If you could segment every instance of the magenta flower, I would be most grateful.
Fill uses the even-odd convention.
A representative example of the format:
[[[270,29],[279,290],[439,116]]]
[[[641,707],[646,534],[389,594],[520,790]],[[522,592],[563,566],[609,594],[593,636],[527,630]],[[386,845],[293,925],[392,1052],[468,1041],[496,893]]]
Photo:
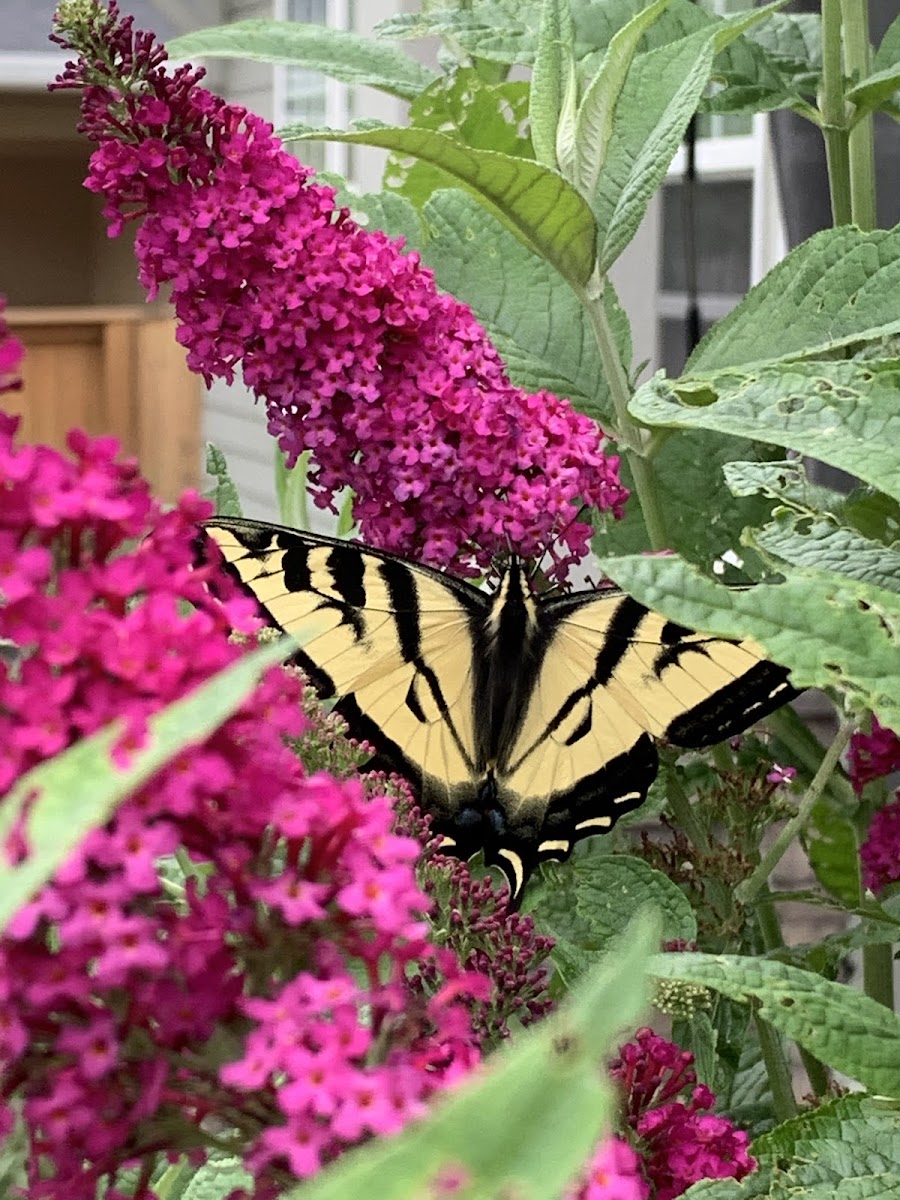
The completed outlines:
[[[877,894],[896,881],[900,880],[900,792],[894,799],[875,812],[872,817],[866,839],[859,850],[863,869],[863,881],[865,886]]]
[[[7,391],[18,390],[21,386],[21,379],[18,372],[23,354],[23,347],[20,341],[10,334],[5,317],[6,301],[5,297],[0,297],[0,394]]]
[[[617,1137],[610,1137],[599,1145],[585,1174],[576,1187],[565,1194],[562,1200],[646,1200],[650,1193],[650,1188],[642,1173],[640,1159],[628,1143]]]
[[[859,794],[867,783],[900,770],[900,738],[891,730],[880,725],[876,717],[872,717],[871,733],[857,732],[852,735],[849,752],[849,775],[855,791]]]
[[[777,763],[773,763],[772,768],[765,776],[767,782],[777,786],[783,784],[789,784],[794,780],[797,774],[796,768],[791,766],[782,766]]]
[[[620,515],[628,493],[618,478],[618,458],[603,454],[603,431],[564,401],[545,392],[529,395],[510,384],[499,356],[468,307],[437,291],[432,273],[383,234],[361,230],[334,202],[334,190],[312,182],[312,173],[284,150],[267,123],[199,87],[203,71],[164,72],[165,51],[112,4],[108,13],[71,3],[60,6],[57,42],[79,55],[56,86],[84,88],[82,131],[96,144],[86,186],[106,197],[104,212],[114,236],[131,218],[142,221],[136,245],[141,279],[151,296],[168,284],[191,368],[205,377],[233,380],[239,367],[246,383],[266,404],[269,427],[291,465],[305,449],[314,453],[310,478],[317,504],[327,508],[345,484],[356,491],[355,513],[366,541],[469,574],[511,547],[525,557],[551,550],[558,576],[586,553],[592,526],[579,517],[583,506]]]
[[[469,1007],[490,994],[490,983],[432,944],[423,915],[430,903],[415,883],[418,843],[394,832],[394,812],[386,796],[366,797],[359,781],[308,776],[286,741],[304,733],[298,677],[279,668],[270,671],[240,711],[200,746],[185,752],[119,808],[113,819],[90,835],[0,938],[0,1122],[6,1129],[20,1104],[30,1141],[28,1199],[95,1200],[99,1187],[127,1161],[144,1166],[135,1196],[151,1197],[149,1178],[158,1154],[197,1146],[209,1114],[244,1113],[234,1146],[257,1175],[257,1197],[275,1195],[288,1175],[307,1176],[357,1140],[396,1129],[422,1110],[429,1096],[462,1076],[480,1057]],[[220,577],[215,599],[205,586],[211,567],[195,565],[196,523],[210,508],[192,494],[163,514],[131,461],[117,461],[114,441],[71,434],[68,458],[44,446],[16,446],[16,421],[0,413],[0,545],[4,550],[0,605],[0,658],[0,795],[35,765],[119,717],[126,723],[118,757],[142,740],[147,718],[244,653],[229,633],[255,629],[251,605]],[[19,830],[0,849],[8,862],[28,854]]]
[[[710,1114],[716,1098],[706,1086],[696,1086],[693,1055],[654,1033],[650,1028],[641,1028],[633,1041],[623,1046],[610,1068],[611,1077],[619,1083],[625,1103],[625,1117],[640,1144],[645,1175],[652,1185],[654,1200],[674,1200],[696,1181],[708,1178],[742,1178],[756,1168],[748,1152],[749,1136],[726,1118]]]

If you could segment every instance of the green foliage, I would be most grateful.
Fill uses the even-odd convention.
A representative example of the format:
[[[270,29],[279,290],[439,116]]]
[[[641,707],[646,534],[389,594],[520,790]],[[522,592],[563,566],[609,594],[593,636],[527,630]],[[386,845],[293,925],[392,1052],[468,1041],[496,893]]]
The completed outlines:
[[[282,132],[285,139],[321,139],[374,146],[415,156],[443,170],[476,193],[517,237],[531,250],[555,266],[564,277],[577,286],[587,281],[593,268],[596,231],[590,209],[574,189],[559,175],[532,161],[493,151],[469,148],[445,134],[420,128],[378,126],[351,132],[290,127]]]
[[[742,1003],[753,1004],[754,1012],[822,1061],[882,1095],[900,1098],[900,1017],[868,997],[811,972],[778,962],[729,955],[667,954],[652,958],[649,972],[658,978],[691,980]]]
[[[214,481],[214,485],[206,495],[213,502],[216,514],[224,516],[237,517],[243,516],[239,495],[229,473],[224,453],[212,443],[207,443],[205,471]]]
[[[392,47],[343,30],[296,22],[251,19],[195,31],[168,42],[169,53],[175,58],[235,57],[264,62],[303,66],[307,70],[321,71],[344,83],[366,85],[406,100],[414,99],[434,78],[434,73],[411,57]]]
[[[54,873],[91,829],[104,823],[122,801],[139,788],[186,747],[203,741],[239,707],[266,669],[285,658],[296,644],[289,638],[246,655],[190,694],[149,719],[145,744],[128,752],[126,764],[114,765],[111,757],[124,732],[119,722],[78,743],[23,775],[0,806],[0,841],[4,841],[21,820],[29,849],[28,856],[12,866],[6,863],[0,887],[0,930],[4,929],[11,918]]]
[[[459,1194],[472,1198],[499,1194],[509,1184],[511,1164],[515,1164],[516,1194],[524,1200],[556,1200],[608,1126],[613,1112],[612,1088],[599,1066],[612,1047],[616,1035],[636,1021],[646,1000],[645,962],[660,933],[656,922],[643,915],[631,922],[623,936],[569,998],[562,1010],[519,1038],[506,1052],[500,1052],[473,1082],[447,1096],[425,1120],[394,1137],[351,1152],[317,1178],[287,1192],[285,1200],[336,1200],[364,1194],[371,1200],[403,1200],[414,1195],[427,1195],[446,1165],[458,1166],[468,1184]]]
[[[661,915],[663,940],[691,940],[696,937],[697,925],[690,904],[680,889],[665,876],[634,856],[600,853],[575,857],[564,870],[553,871],[553,879],[535,890],[526,903],[538,925],[557,941],[552,958],[566,986],[570,986],[602,955],[608,952],[612,941],[623,934],[632,914],[642,908],[653,908]]]

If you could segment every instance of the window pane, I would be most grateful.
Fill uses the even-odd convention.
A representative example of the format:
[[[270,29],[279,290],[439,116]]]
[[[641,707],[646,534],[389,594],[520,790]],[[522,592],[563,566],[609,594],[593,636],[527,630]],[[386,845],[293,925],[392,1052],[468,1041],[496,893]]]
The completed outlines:
[[[751,212],[752,189],[749,181],[700,180],[694,187],[694,243],[698,292],[743,294],[750,286]],[[688,275],[685,251],[684,184],[670,181],[663,189],[662,265],[660,286],[662,291],[683,292],[688,291]]]
[[[326,80],[324,74],[299,67],[290,66],[285,69],[285,94],[284,117],[286,123],[296,122],[318,127],[328,125],[326,102]],[[327,24],[326,0],[288,0],[287,17],[290,21],[321,24]],[[318,142],[297,142],[291,146],[305,164],[320,170],[325,166],[325,144]]]

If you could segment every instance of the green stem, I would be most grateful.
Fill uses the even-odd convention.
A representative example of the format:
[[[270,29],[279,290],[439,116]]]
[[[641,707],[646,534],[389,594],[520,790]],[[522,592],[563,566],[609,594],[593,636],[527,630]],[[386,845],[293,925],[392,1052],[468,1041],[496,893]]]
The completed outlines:
[[[862,953],[863,967],[863,985],[865,994],[893,1011],[894,1003],[893,969],[894,969],[893,946],[889,944],[865,945]]]
[[[705,854],[709,853],[710,845],[705,831],[697,820],[693,806],[676,772],[668,771],[666,779],[666,791],[669,807],[675,822],[696,848]]]
[[[852,219],[852,204],[850,176],[849,140],[844,93],[844,81],[842,55],[842,25],[841,0],[822,0],[823,72],[823,80],[820,101],[832,206],[833,222],[835,226],[849,224]],[[864,0],[854,0],[857,5]]]
[[[765,950],[769,952],[783,950],[785,946],[783,935],[772,895],[767,888],[760,894],[756,915]],[[830,1086],[830,1078],[827,1068],[816,1058],[801,1046],[797,1045],[798,1050],[812,1090],[816,1097],[821,1098],[828,1093]]]
[[[813,809],[850,738],[856,726],[854,721],[846,720],[842,724],[823,757],[816,773],[794,816],[784,826],[773,843],[749,878],[739,885],[736,891],[737,898],[743,903],[748,904],[753,902],[766,886],[770,875],[790,845],[805,826]]]
[[[865,231],[876,227],[876,198],[873,112],[868,112],[853,125],[849,137],[849,166],[853,222]],[[867,0],[842,0],[844,62],[846,73],[854,82],[864,78],[870,73],[870,42],[868,5]]]
[[[619,354],[603,301],[604,279],[595,272],[588,284],[577,293],[590,321],[615,412],[617,427],[613,434],[628,463],[648,534],[651,549],[660,550],[670,548],[665,521],[653,474],[646,456],[646,439],[644,431],[635,423],[628,412],[631,390],[627,375]]]
[[[821,763],[824,750],[822,745],[792,707],[785,706],[766,718],[766,723],[786,751],[784,765],[790,765],[803,769],[811,777],[815,775]],[[856,811],[858,801],[849,782],[842,772],[834,771],[825,788],[831,797],[844,811]]]
[[[779,1123],[788,1120],[797,1115],[798,1110],[793,1091],[791,1074],[780,1036],[769,1023],[754,1014],[754,1020],[773,1099],[773,1107]]]

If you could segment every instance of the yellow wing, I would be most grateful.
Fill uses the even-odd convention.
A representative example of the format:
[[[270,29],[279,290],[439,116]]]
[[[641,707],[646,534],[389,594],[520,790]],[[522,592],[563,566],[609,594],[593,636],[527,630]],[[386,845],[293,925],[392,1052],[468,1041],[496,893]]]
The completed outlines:
[[[690,748],[709,745],[743,730],[796,695],[785,670],[766,661],[760,648],[750,641],[733,642],[698,634],[668,621],[618,592],[593,592],[561,597],[538,606],[538,621],[543,630],[545,648],[518,725],[498,761],[497,774],[510,825],[526,838],[536,829],[538,858],[565,858],[577,839],[610,828],[618,816],[642,803],[659,767],[655,743],[662,740]]]
[[[270,619],[287,632],[296,632],[303,645],[295,658],[323,697],[341,697],[337,709],[347,718],[353,735],[370,743],[384,760],[420,787],[438,816],[454,812],[461,789],[471,790],[477,757],[473,699],[474,679],[473,635],[489,603],[487,596],[461,581],[373,549],[258,522],[217,518],[205,526],[233,573],[252,592]]]

